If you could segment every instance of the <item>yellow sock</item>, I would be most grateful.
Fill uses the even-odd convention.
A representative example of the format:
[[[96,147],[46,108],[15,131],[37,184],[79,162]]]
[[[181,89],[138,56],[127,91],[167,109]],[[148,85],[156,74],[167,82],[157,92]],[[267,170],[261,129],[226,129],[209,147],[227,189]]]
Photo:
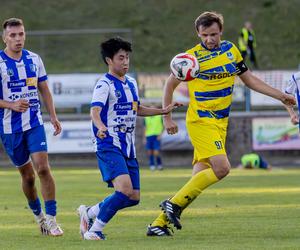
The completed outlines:
[[[195,175],[177,192],[173,198],[172,196],[171,202],[176,204],[180,206],[180,207],[184,209],[186,207],[205,189],[212,184],[213,184],[220,180],[218,179],[211,167],[206,169],[199,172]]]
[[[178,205],[183,209],[187,207],[202,191],[203,190],[212,184],[216,183],[219,180],[211,168],[210,168],[203,170],[196,174],[176,193],[174,197],[172,197],[171,202],[176,204]],[[154,226],[160,226],[162,227],[168,224],[167,218],[165,214],[162,212],[153,222],[151,225]]]

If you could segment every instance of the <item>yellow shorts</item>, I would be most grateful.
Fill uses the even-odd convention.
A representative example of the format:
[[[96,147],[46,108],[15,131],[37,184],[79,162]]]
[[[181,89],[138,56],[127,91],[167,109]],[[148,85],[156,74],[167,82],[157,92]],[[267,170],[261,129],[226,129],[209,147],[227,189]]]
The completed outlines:
[[[227,130],[227,126],[219,126],[215,124],[211,123],[190,122],[192,123],[187,123],[187,128],[190,138],[192,144],[194,148],[194,152],[193,165],[197,162],[207,162],[207,158],[218,155],[226,155],[225,145]]]

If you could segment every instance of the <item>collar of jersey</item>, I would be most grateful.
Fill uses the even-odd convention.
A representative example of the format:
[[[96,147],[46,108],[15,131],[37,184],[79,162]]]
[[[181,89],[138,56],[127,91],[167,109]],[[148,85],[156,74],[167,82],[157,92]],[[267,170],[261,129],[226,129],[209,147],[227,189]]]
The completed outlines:
[[[124,86],[127,82],[127,78],[125,75],[125,81],[124,82],[112,75],[108,73],[106,73],[106,77],[110,80],[116,81],[122,83]]]
[[[24,54],[24,49],[22,49],[22,54],[19,60],[14,59],[8,56],[4,51],[3,49],[2,53],[5,58],[5,59],[12,60],[16,62],[21,62],[23,58]]]
[[[199,43],[201,44],[201,46],[207,50],[212,52],[221,50],[221,46],[217,48],[212,49],[208,49],[203,42]]]

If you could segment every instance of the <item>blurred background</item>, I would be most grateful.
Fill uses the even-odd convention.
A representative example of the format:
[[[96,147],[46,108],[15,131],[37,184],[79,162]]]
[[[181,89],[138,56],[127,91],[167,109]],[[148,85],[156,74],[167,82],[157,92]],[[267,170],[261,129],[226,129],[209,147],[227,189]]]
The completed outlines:
[[[97,166],[93,151],[92,138],[88,111],[94,84],[106,71],[106,67],[100,59],[99,46],[100,42],[114,36],[120,36],[132,42],[133,46],[130,73],[138,81],[142,103],[161,105],[162,88],[169,73],[169,62],[173,56],[190,48],[199,42],[195,32],[194,21],[202,12],[214,10],[223,14],[225,22],[224,26],[223,39],[231,41],[237,45],[241,30],[246,21],[250,21],[255,32],[257,46],[255,51],[259,68],[253,68],[247,58],[246,62],[256,75],[278,89],[284,90],[288,80],[300,67],[300,35],[299,31],[300,13],[300,0],[233,0],[229,1],[213,0],[208,1],[200,0],[181,1],[177,0],[109,0],[88,0],[82,1],[68,0],[60,1],[16,0],[12,1],[0,0],[2,21],[10,17],[18,17],[23,19],[27,33],[26,49],[36,52],[42,57],[49,76],[49,83],[63,128],[62,134],[53,138],[51,126],[46,123],[46,127],[50,158],[52,165],[67,166]],[[280,103],[248,90],[237,78],[226,146],[228,154],[233,166],[237,165],[242,155],[254,151],[260,153],[274,166],[300,166],[300,141],[298,127],[291,125],[287,112]],[[185,126],[185,113],[188,103],[188,94],[186,85],[182,83],[175,92],[175,100],[183,102],[187,105],[174,114],[181,131],[175,136],[162,135],[162,143],[164,166],[190,166],[193,153]],[[147,158],[143,143],[143,119],[138,119],[136,144],[141,166],[147,166]],[[6,166],[11,164],[1,148],[0,164]],[[44,120],[49,119],[45,113]]]

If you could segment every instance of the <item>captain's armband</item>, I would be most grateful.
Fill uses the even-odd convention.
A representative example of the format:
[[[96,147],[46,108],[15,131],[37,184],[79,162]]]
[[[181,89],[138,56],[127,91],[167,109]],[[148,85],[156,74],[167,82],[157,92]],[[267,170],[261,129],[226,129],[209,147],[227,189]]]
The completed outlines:
[[[236,64],[237,75],[241,75],[242,74],[248,70],[248,68],[244,61],[243,60],[241,61],[240,62]]]

